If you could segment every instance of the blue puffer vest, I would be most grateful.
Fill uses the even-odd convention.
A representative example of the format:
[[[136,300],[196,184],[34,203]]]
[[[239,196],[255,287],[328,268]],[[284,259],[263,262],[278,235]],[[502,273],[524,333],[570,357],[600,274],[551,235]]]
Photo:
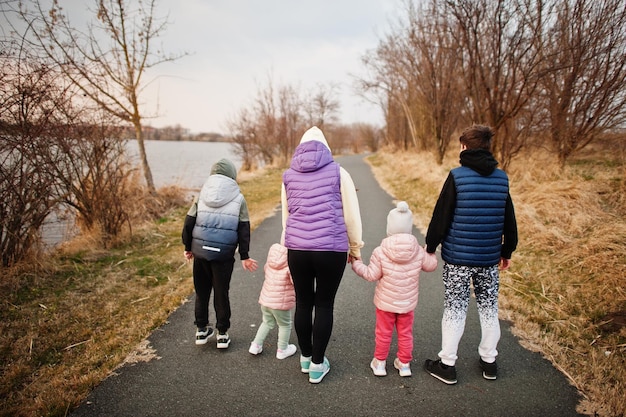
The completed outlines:
[[[456,206],[451,226],[442,244],[442,257],[445,262],[456,265],[477,266],[484,267],[496,265],[500,261],[506,202],[509,190],[508,178],[505,172],[496,168],[491,175],[485,176],[481,175],[470,168],[463,166],[452,170],[457,194]]]
[[[244,198],[240,191],[236,181],[226,176],[219,175],[211,175],[201,190],[198,206],[196,221],[192,233],[192,243],[191,247],[194,257],[210,261],[225,261],[233,258],[238,244],[238,231],[240,208]]]
[[[290,168],[283,175],[283,182],[285,186],[289,215],[287,219],[285,234],[285,246],[290,249],[299,250],[347,252],[349,248],[347,230],[343,216],[343,210],[340,185],[340,166],[333,159],[329,149],[322,142],[312,141],[300,144],[296,149]]]

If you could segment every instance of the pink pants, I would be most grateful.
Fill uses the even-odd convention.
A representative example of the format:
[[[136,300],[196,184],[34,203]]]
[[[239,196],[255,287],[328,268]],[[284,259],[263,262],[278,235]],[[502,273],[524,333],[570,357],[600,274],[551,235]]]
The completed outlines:
[[[398,343],[398,350],[397,357],[403,363],[408,363],[412,361],[413,341],[413,332],[414,312],[402,313],[393,313],[384,311],[376,308],[375,350],[374,357],[379,360],[384,361],[387,359],[389,352],[393,334],[394,327],[396,328]]]

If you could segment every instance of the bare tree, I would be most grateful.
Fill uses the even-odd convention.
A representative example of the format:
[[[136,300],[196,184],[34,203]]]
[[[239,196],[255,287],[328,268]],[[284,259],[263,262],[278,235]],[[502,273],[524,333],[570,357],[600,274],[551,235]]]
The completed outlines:
[[[270,75],[266,85],[259,87],[251,105],[240,110],[236,117],[226,123],[235,144],[236,153],[243,159],[242,169],[252,168],[258,164],[270,165],[275,164],[282,164],[289,161],[303,131],[312,124],[317,124],[327,128],[327,132],[331,132],[330,122],[337,119],[336,113],[339,108],[334,86],[319,86],[311,93],[305,96],[296,87],[289,85],[275,86]],[[328,135],[329,142],[332,135]]]
[[[362,61],[369,74],[357,80],[357,86],[364,95],[372,94],[386,97],[380,100],[386,106],[384,110],[387,124],[387,137],[390,143],[405,149],[411,146],[417,146],[419,140],[418,125],[413,107],[415,102],[413,77],[417,69],[412,55],[407,62],[403,53],[404,48],[401,44],[407,40],[398,34],[393,33],[388,35],[381,41],[376,49],[363,55]]]
[[[419,62],[416,87],[423,104],[424,122],[428,137],[433,137],[438,164],[441,164],[462,113],[458,110],[461,102],[460,90],[461,91],[459,66],[460,60],[459,46],[449,30],[443,29],[452,27],[450,20],[442,11],[437,0],[431,0],[422,10],[412,7],[408,7],[409,37],[411,49],[405,53],[417,55]]]
[[[0,245],[3,266],[11,265],[27,256],[39,247],[41,242],[40,229],[48,217],[54,212],[62,198],[62,192],[56,177],[50,175],[50,161],[56,161],[56,155],[49,141],[58,117],[59,97],[65,94],[54,84],[55,72],[45,65],[33,64],[23,55],[16,59],[3,55],[2,62],[0,96],[0,215],[1,240]]]
[[[360,79],[360,87],[363,92],[384,91],[387,96],[387,121],[390,140],[403,148],[411,146],[435,150],[438,161],[442,160],[460,114],[459,107],[460,76],[457,64],[460,60],[457,42],[450,34],[450,22],[437,0],[432,0],[427,3],[417,6],[408,0],[405,5],[406,16],[401,20],[391,33],[384,38],[375,51],[364,56],[363,61],[370,71],[369,78]],[[410,140],[403,139],[405,130],[409,134]]]
[[[127,0],[95,0],[94,20],[88,23],[86,32],[75,29],[59,4],[58,0],[53,0],[49,10],[43,6],[43,0],[35,0],[36,9],[33,24],[37,38],[47,55],[75,85],[79,87],[84,95],[98,106],[124,122],[130,123],[134,128],[139,149],[142,167],[147,186],[151,193],[155,192],[153,177],[147,160],[142,125],[143,117],[141,95],[147,84],[143,79],[146,70],[164,62],[175,60],[181,56],[165,55],[153,44],[166,28],[166,19],[156,17],[157,0],[149,0],[135,3]],[[32,15],[24,10],[23,17],[32,22]]]
[[[453,19],[453,25],[448,28],[462,51],[462,66],[467,108],[472,122],[490,124],[496,131],[494,150],[505,167],[509,164],[512,157],[523,147],[524,138],[520,133],[524,131],[517,128],[516,119],[538,89],[538,68],[541,56],[534,41],[540,30],[533,15],[538,10],[533,1],[521,0],[460,0],[456,1],[445,0],[445,10]]]
[[[133,170],[127,157],[125,141],[120,139],[121,129],[110,123],[111,115],[94,113],[83,115],[78,110],[75,116],[60,128],[64,133],[57,138],[57,153],[62,157],[58,164],[52,165],[56,171],[52,171],[59,180],[66,192],[63,199],[65,205],[72,208],[76,214],[76,223],[86,231],[96,232],[105,247],[110,246],[121,233],[125,224],[131,230],[130,213],[135,205],[139,204],[141,195],[134,184]]]
[[[340,106],[337,96],[339,87],[335,84],[324,85],[319,83],[309,94],[304,104],[307,121],[308,126],[317,126],[321,129],[324,129],[325,125],[338,122],[337,117]]]
[[[554,13],[548,21],[544,36],[550,40],[544,43],[544,76],[542,80],[542,90],[546,108],[549,114],[549,135],[550,141],[562,166],[572,154],[586,146],[607,131],[623,126],[626,121],[626,26],[626,3],[622,0],[568,0],[554,2],[552,6]]]

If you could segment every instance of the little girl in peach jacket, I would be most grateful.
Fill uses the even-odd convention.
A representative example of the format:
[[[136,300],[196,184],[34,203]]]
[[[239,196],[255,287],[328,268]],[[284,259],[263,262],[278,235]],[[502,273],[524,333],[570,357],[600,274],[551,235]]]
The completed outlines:
[[[393,364],[401,376],[411,376],[410,363],[412,359],[414,311],[418,301],[420,271],[432,272],[437,268],[437,260],[435,254],[429,254],[420,246],[412,233],[413,223],[412,213],[406,202],[401,201],[389,214],[387,220],[387,237],[381,241],[381,245],[375,248],[371,256],[369,265],[365,265],[361,260],[353,260],[352,268],[356,274],[368,281],[377,281],[374,299],[376,309],[375,350],[374,357],[370,365],[375,376],[386,376],[386,360],[389,353],[394,327],[396,328],[398,340],[398,352]]]

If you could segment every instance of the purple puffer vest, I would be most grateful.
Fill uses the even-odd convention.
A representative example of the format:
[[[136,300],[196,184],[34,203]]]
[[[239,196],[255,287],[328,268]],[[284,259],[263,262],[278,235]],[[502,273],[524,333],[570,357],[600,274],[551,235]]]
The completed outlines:
[[[301,143],[296,149],[290,168],[283,175],[283,182],[285,186],[289,215],[287,219],[285,234],[285,246],[290,249],[299,250],[348,252],[349,248],[347,229],[344,221],[340,185],[340,166],[333,159],[329,149],[323,143],[316,141]]]

